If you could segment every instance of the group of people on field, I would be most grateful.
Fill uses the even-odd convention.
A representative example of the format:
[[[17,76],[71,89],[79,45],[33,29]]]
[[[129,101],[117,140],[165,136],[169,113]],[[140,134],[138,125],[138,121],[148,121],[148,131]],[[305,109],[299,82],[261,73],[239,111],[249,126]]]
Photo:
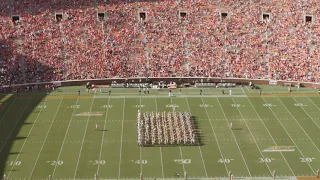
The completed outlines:
[[[196,144],[196,131],[194,126],[192,122],[191,114],[188,112],[148,112],[142,113],[138,110],[137,119],[137,129],[138,137],[137,141],[140,146],[166,145],[192,145]]]

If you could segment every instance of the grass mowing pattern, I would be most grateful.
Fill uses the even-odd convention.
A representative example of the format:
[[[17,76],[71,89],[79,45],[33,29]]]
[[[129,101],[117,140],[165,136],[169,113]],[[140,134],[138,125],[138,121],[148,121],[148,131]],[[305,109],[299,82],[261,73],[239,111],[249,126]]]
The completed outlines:
[[[49,174],[53,174],[54,179],[92,179],[95,173],[99,174],[100,179],[138,179],[141,172],[145,178],[174,178],[174,173],[179,173],[181,178],[185,170],[189,177],[205,178],[218,177],[227,177],[227,172],[231,170],[235,177],[271,177],[272,170],[276,170],[278,176],[314,176],[320,164],[320,98],[312,91],[301,91],[305,94],[310,93],[311,97],[295,96],[298,92],[288,96],[283,91],[284,97],[259,96],[253,97],[231,97],[227,95],[218,97],[220,90],[204,89],[204,97],[198,96],[198,89],[183,90],[182,94],[177,93],[177,97],[169,98],[166,92],[158,92],[152,91],[150,95],[142,95],[137,98],[137,90],[114,89],[111,97],[92,98],[92,96],[56,96],[56,92],[42,99],[33,96],[14,99],[3,99],[1,103],[5,104],[0,111],[0,122],[1,128],[0,149],[7,149],[9,153],[1,150],[1,162],[4,166],[3,172],[11,179],[46,179]],[[137,110],[146,111],[171,111],[170,104],[176,104],[176,111],[190,111],[200,132],[202,146],[150,147],[141,147],[137,146],[136,117]],[[273,146],[295,146],[295,152],[263,152],[263,150]],[[235,95],[256,94],[247,88],[232,90]],[[9,137],[13,143],[7,144],[8,135],[12,131],[17,131],[16,137]],[[85,112],[89,113],[102,114],[95,116],[74,116]],[[67,93],[72,94],[71,90],[61,88]],[[99,124],[99,130],[95,131],[95,124]],[[18,130],[16,124],[23,124]],[[23,111],[31,111],[28,115]],[[228,126],[232,122],[232,129]]]

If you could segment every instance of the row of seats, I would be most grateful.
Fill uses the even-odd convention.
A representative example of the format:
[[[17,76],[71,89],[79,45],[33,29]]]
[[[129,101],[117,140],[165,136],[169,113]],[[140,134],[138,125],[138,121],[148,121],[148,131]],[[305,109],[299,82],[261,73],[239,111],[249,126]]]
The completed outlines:
[[[266,0],[241,0],[237,1],[229,0],[210,1],[206,0],[138,0],[54,0],[50,1],[28,0],[21,1],[5,0],[0,2],[0,84],[9,84],[93,78],[118,77],[157,77],[178,76],[195,77],[200,76],[223,77],[252,78],[320,82],[320,28],[318,19],[320,19],[320,0],[278,0],[274,1]],[[19,18],[12,21],[12,14]],[[101,14],[97,19],[97,12]]]

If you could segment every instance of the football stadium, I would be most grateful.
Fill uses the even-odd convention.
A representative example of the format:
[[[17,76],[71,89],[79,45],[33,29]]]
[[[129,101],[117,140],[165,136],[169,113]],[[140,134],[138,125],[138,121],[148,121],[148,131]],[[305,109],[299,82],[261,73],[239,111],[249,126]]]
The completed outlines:
[[[89,180],[157,180],[269,180],[273,179],[290,180],[315,180],[320,178],[320,0],[314,0],[18,0],[1,0],[0,5],[0,180],[64,180],[68,179]]]

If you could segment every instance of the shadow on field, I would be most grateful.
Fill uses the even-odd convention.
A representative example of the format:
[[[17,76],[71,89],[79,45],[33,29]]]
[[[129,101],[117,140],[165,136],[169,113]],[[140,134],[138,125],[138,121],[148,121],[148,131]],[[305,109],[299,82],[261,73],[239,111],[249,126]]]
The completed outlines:
[[[18,148],[12,149],[13,145],[18,143],[23,144],[24,141],[28,140],[28,137],[23,136],[28,134],[31,128],[34,123],[25,122],[29,116],[40,102],[45,98],[45,93],[31,93],[35,95],[35,96],[25,93],[29,95],[24,95],[24,93],[20,93],[19,97],[17,98],[13,95],[9,98],[4,101],[0,101],[6,105],[4,109],[0,110],[0,171],[1,180],[4,174],[9,174],[9,171],[19,171],[17,166],[13,168],[12,164],[14,164],[17,157],[21,152],[20,145]],[[23,135],[19,137],[19,133],[22,127],[26,128],[23,133]],[[1,94],[1,98],[2,98],[9,94]],[[29,104],[25,103],[30,100]],[[37,151],[39,149],[34,149]],[[7,167],[5,171],[5,166]],[[14,168],[11,170],[9,169]]]
[[[17,93],[12,93],[13,90],[19,88],[11,86],[13,84],[31,81],[36,77],[40,79],[46,79],[40,75],[53,70],[51,68],[39,62],[38,59],[35,59],[26,55],[22,55],[17,52],[15,48],[17,45],[17,39],[13,38],[9,40],[0,39],[0,179],[2,179],[4,174],[8,175],[10,172],[19,171],[19,166],[13,166],[16,162],[18,156],[22,154],[23,149],[21,149],[22,145],[28,138],[27,136],[33,124],[32,122],[26,122],[27,118],[33,113],[33,111],[46,96],[46,92],[37,92],[40,90],[26,91],[26,87],[20,88],[17,97]],[[42,89],[40,87],[33,85],[28,87]],[[25,128],[23,134],[19,134],[22,128]],[[22,63],[29,60],[28,64]],[[34,70],[31,74],[29,69]],[[15,144],[16,148],[12,149]],[[35,149],[35,151],[39,151],[39,149]]]
[[[191,116],[194,127],[194,128],[196,131],[196,137],[197,141],[196,146],[201,146],[205,145],[203,141],[204,136],[202,134],[199,128],[200,124],[200,121],[198,121],[196,116]]]

